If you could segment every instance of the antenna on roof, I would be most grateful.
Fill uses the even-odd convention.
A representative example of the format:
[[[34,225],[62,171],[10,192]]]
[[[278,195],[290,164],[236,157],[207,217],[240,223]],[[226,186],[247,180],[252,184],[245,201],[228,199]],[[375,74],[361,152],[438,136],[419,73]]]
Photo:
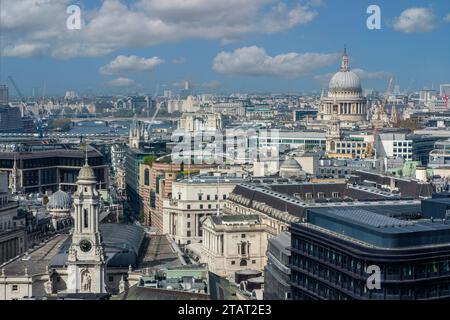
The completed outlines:
[[[85,142],[81,144],[81,146],[85,154],[85,165],[88,165],[88,157],[87,148],[88,150],[87,143]]]

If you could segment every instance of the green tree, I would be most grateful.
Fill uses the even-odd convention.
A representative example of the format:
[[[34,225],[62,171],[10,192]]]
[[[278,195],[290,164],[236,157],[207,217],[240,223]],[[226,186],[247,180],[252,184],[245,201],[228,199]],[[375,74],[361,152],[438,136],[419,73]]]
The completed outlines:
[[[143,164],[151,166],[152,164],[157,158],[158,157],[150,155],[145,157],[144,157],[142,162]]]

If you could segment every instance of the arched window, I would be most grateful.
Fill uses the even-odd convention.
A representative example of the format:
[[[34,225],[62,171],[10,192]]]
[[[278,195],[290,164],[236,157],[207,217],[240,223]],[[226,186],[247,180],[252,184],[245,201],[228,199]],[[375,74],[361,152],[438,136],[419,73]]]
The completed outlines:
[[[247,260],[246,259],[242,259],[240,262],[240,266],[242,267],[247,266]]]

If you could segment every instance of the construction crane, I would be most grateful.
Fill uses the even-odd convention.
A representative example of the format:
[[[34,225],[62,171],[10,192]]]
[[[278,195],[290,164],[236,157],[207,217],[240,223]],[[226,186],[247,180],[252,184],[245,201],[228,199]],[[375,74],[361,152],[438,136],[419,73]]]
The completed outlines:
[[[389,80],[389,82],[388,87],[386,91],[381,105],[378,106],[374,129],[374,135],[376,134],[378,130],[382,127],[382,116],[384,113],[385,107],[387,103],[393,80],[393,78],[392,76]]]
[[[389,95],[393,81],[393,77],[390,77],[388,87],[385,93],[382,103],[377,108],[376,113],[377,113],[372,135],[373,135],[373,144],[375,144],[376,138],[378,131],[378,130],[382,128],[382,116],[384,112],[385,104],[386,106],[389,96]],[[373,153],[375,158],[377,158],[376,149],[375,145],[369,150]]]
[[[10,75],[7,77],[9,81],[10,81],[18,95],[19,95],[21,103],[22,103],[22,113],[21,111],[22,116],[26,116],[27,111],[29,114],[27,107],[27,102],[25,98],[15,81],[11,75]]]
[[[391,110],[391,116],[390,121],[392,126],[395,127],[397,125],[398,121],[398,117],[397,110],[394,104],[393,103]]]
[[[22,104],[22,117],[29,116],[33,117],[35,121],[36,129],[38,132],[40,137],[42,138],[43,136],[43,131],[42,120],[37,116],[36,116],[31,112],[27,109],[27,102],[24,96],[18,87],[12,76],[8,75],[8,79],[11,83],[15,89],[21,100]]]
[[[12,77],[12,75],[11,77],[9,74],[8,79],[11,83],[15,89],[15,90],[19,96],[21,100],[21,102],[25,104],[26,102],[26,100],[18,87],[16,83]]]

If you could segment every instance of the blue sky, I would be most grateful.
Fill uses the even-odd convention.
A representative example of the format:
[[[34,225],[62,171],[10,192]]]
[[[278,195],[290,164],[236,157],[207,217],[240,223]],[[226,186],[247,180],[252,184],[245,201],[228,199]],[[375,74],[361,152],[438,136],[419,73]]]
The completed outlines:
[[[345,44],[349,50],[351,67],[359,72],[365,88],[384,90],[391,74],[402,89],[417,89],[450,82],[450,1],[327,0],[293,1],[263,0],[127,0],[88,1],[52,0],[2,0],[1,37],[2,58],[0,74],[0,82],[5,83],[7,75],[12,75],[24,93],[30,96],[32,88],[46,86],[48,94],[61,94],[67,90],[74,90],[82,94],[89,90],[96,93],[154,92],[157,86],[177,91],[179,83],[188,80],[194,84],[197,92],[307,92],[324,88],[331,73],[339,68],[339,57]],[[66,30],[65,23],[68,16],[65,10],[69,4],[80,4],[84,24],[81,30]],[[381,8],[382,30],[367,30],[367,6],[375,4]],[[26,15],[19,17],[20,10],[26,10]],[[106,66],[108,71],[102,73],[101,68]]]

